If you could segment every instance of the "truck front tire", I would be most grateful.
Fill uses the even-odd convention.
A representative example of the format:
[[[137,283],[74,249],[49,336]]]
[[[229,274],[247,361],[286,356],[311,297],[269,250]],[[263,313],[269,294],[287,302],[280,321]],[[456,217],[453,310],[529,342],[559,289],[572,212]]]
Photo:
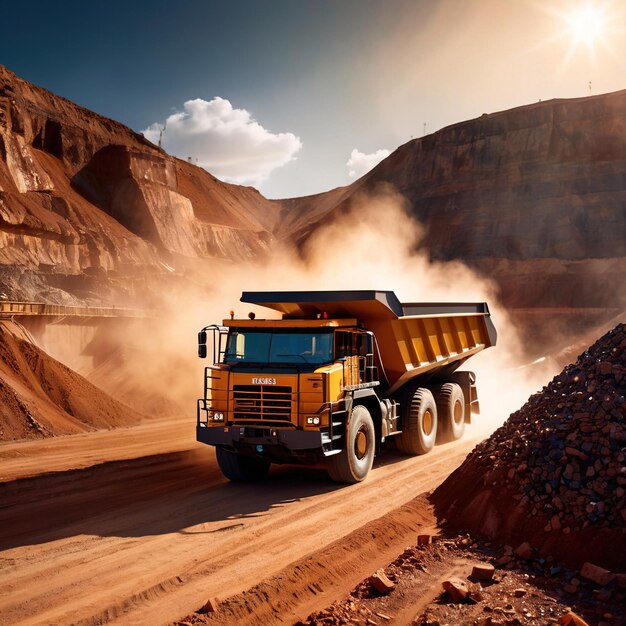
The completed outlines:
[[[465,427],[465,400],[462,388],[457,383],[444,383],[439,389],[435,391],[435,396],[438,413],[439,427],[438,442],[448,442],[460,439],[463,435]]]
[[[270,462],[262,458],[241,455],[221,447],[216,447],[216,458],[221,471],[228,479],[234,482],[256,482],[266,478],[270,467]]]
[[[403,413],[402,431],[396,438],[397,449],[406,454],[417,455],[425,454],[431,450],[435,443],[437,432],[437,407],[432,393],[427,388],[417,388],[412,395],[407,398],[408,401]]]
[[[328,473],[333,481],[343,483],[352,484],[362,481],[367,475],[372,467],[375,451],[375,430],[371,415],[367,408],[361,405],[356,405],[350,417],[345,436],[344,446],[341,452],[328,457],[326,461]]]

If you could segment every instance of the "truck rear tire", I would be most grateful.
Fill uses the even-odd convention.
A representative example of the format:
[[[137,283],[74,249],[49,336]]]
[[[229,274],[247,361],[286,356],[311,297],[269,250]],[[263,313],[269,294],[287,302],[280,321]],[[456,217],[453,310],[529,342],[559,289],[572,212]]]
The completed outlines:
[[[465,427],[465,399],[461,386],[455,383],[445,383],[437,390],[435,390],[435,397],[438,414],[438,442],[448,442],[460,439],[463,435]]]
[[[408,403],[403,414],[402,432],[395,438],[397,447],[402,453],[413,455],[427,454],[434,446],[437,433],[437,407],[433,395],[427,388],[417,388],[412,396],[408,396]]]
[[[270,462],[262,458],[241,455],[221,447],[216,447],[216,458],[221,471],[228,479],[234,482],[256,482],[266,478],[270,467]]]
[[[340,453],[330,456],[326,460],[328,473],[333,481],[343,483],[352,484],[362,481],[367,475],[372,467],[375,451],[375,430],[371,415],[367,408],[361,405],[356,405],[353,410],[349,420],[343,449]]]

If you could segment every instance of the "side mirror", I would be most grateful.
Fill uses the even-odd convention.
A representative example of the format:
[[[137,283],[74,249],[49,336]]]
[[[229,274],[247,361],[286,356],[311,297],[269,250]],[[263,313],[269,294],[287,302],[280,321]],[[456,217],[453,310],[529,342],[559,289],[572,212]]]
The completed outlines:
[[[203,359],[207,357],[207,335],[206,330],[203,330],[198,333],[198,356]]]

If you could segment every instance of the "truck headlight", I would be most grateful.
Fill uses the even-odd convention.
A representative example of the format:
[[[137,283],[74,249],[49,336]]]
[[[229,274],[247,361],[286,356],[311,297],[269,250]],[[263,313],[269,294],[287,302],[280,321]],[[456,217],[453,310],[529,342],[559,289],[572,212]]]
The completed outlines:
[[[306,420],[307,425],[319,425],[320,421],[320,418],[316,416],[314,417],[307,417]]]
[[[224,414],[220,412],[217,412],[213,414],[213,420],[216,421],[223,421],[224,419]]]

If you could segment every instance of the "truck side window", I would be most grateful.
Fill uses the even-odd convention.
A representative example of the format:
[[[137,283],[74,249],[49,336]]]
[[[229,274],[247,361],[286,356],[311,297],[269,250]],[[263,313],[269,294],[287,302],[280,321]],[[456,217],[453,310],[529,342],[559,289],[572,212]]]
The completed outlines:
[[[243,358],[245,354],[245,335],[240,333],[236,336],[236,358]]]
[[[335,358],[340,359],[345,357],[350,356],[350,346],[348,341],[349,333],[341,332],[335,332]]]
[[[363,356],[365,354],[363,340],[363,335],[360,333],[355,333],[354,337],[355,349],[354,354],[357,355]]]
[[[229,334],[227,338],[225,355],[224,356],[225,360],[242,359],[245,354],[245,335],[234,331]]]
[[[359,333],[356,338],[356,349],[355,354],[359,355],[364,357],[373,352],[372,340],[372,336],[367,333]]]
[[[340,358],[352,356],[365,356],[368,352],[369,345],[368,336],[364,336],[364,334],[360,332],[341,332],[339,331],[335,333],[335,358],[339,359]]]

